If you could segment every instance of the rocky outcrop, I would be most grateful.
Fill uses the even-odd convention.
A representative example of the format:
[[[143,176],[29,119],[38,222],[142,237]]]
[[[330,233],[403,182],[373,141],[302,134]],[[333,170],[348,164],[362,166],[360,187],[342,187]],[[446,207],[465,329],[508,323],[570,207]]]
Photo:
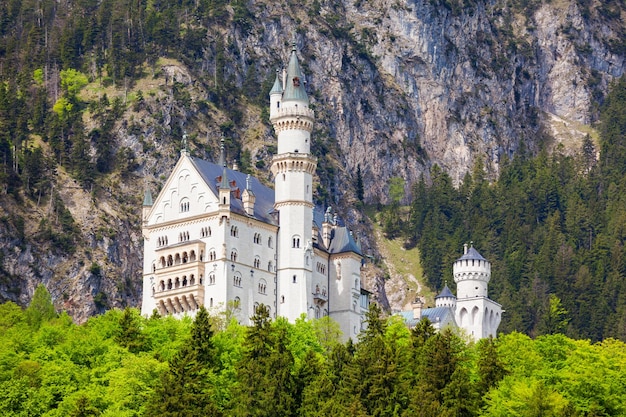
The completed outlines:
[[[522,8],[519,2],[452,0],[345,0],[338,2],[313,0],[297,3],[248,3],[251,19],[246,23],[210,25],[195,60],[160,59],[146,67],[146,76],[118,95],[128,100],[125,114],[115,127],[115,152],[123,152],[132,172],[108,174],[94,190],[85,190],[61,171],[55,181],[55,192],[72,217],[77,229],[74,252],[60,249],[45,236],[47,224],[62,238],[58,212],[28,199],[22,207],[2,203],[0,210],[0,298],[27,304],[38,282],[47,284],[58,307],[67,309],[79,322],[106,308],[139,304],[142,246],[140,223],[141,197],[146,186],[156,192],[177,159],[183,132],[188,132],[192,153],[215,161],[222,133],[227,140],[229,159],[238,159],[261,178],[271,183],[268,169],[276,140],[263,112],[277,65],[285,61],[291,39],[295,35],[316,120],[312,146],[319,158],[317,204],[336,206],[356,229],[368,254],[375,245],[370,228],[354,205],[357,167],[363,177],[365,202],[387,202],[390,178],[403,177],[409,199],[411,184],[437,163],[458,183],[479,158],[491,176],[496,177],[503,158],[512,156],[522,146],[532,151],[559,143],[575,151],[584,135],[591,132],[596,110],[613,79],[624,74],[625,31],[618,6],[578,1],[529,2]],[[380,284],[378,299],[388,304],[381,279],[372,281]],[[85,126],[91,128],[97,125],[86,114]]]

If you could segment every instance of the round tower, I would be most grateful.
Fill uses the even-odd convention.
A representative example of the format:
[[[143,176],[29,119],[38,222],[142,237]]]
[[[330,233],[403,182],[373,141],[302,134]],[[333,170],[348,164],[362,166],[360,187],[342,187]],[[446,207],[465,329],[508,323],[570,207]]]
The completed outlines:
[[[294,322],[304,310],[312,317],[313,296],[312,283],[312,256],[311,251],[313,216],[312,182],[316,167],[316,159],[310,155],[310,139],[315,114],[309,107],[309,101],[306,91],[294,44],[290,57],[284,81],[281,85],[278,74],[270,95],[270,120],[277,135],[278,151],[273,159],[271,168],[275,183],[275,200],[274,209],[279,213],[279,225],[277,271],[278,295],[278,313]]]
[[[468,247],[467,243],[464,246],[464,253],[453,265],[453,272],[454,280],[457,285],[457,295],[458,299],[474,298],[479,297],[488,297],[488,285],[491,275],[491,264],[472,246]]]
[[[456,296],[454,295],[446,284],[440,294],[435,297],[435,307],[449,307],[454,310],[456,307]]]

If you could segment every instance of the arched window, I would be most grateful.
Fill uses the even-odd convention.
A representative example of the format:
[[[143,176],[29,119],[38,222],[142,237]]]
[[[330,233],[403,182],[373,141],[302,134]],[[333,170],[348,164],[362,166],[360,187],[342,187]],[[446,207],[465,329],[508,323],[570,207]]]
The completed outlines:
[[[238,309],[239,307],[240,309],[241,302],[240,297],[235,297],[235,298],[233,302],[233,307]]]
[[[165,289],[165,284],[163,280],[161,280],[159,284],[159,289],[160,291],[164,291]]]
[[[268,270],[269,272],[273,272],[273,265],[272,261],[269,261],[268,264]]]
[[[255,244],[261,244],[261,240],[262,238],[260,233],[255,233],[254,236],[253,240]]]
[[[230,235],[233,237],[237,237],[239,236],[238,231],[238,227],[233,225],[231,228]]]
[[[237,260],[237,252],[236,250],[232,250],[231,253],[230,257],[231,261],[236,262]]]
[[[215,274],[210,272],[209,277],[208,285],[215,285]]]
[[[266,289],[267,285],[265,280],[263,279],[261,279],[258,285],[258,293],[262,294],[266,294]]]
[[[257,255],[257,257],[255,257],[254,262],[254,268],[259,268],[260,266],[260,259]]]
[[[297,236],[293,236],[292,241],[292,247],[295,248],[300,248],[300,237],[296,235]]]
[[[189,260],[190,262],[194,262],[196,259],[196,254],[194,250],[192,250],[190,251]]]
[[[297,282],[297,276],[295,275],[294,274],[292,279],[294,284],[295,283]]]
[[[182,281],[182,285],[183,287],[187,286],[188,283],[186,275],[185,277],[184,275]]]
[[[271,236],[268,239],[268,246],[269,248],[273,248],[273,240]]]
[[[189,199],[185,198],[181,200],[180,205],[180,212],[188,212],[190,207]]]

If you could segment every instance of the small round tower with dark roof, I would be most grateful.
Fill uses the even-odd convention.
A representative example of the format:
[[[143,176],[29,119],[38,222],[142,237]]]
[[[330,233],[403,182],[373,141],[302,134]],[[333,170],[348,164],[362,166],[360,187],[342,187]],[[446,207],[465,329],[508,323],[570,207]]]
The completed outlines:
[[[495,336],[501,320],[502,306],[488,298],[488,286],[491,276],[491,263],[486,259],[472,246],[464,244],[464,254],[453,264],[453,274],[457,287],[457,293],[455,317],[458,326],[464,329],[470,337],[477,339]]]
[[[491,264],[472,246],[468,247],[467,243],[464,246],[464,254],[453,264],[453,274],[455,282],[457,285],[457,292],[458,298],[488,297],[488,285],[491,275]]]
[[[446,284],[440,294],[435,297],[435,307],[449,307],[454,310],[456,307],[456,296],[454,295]]]

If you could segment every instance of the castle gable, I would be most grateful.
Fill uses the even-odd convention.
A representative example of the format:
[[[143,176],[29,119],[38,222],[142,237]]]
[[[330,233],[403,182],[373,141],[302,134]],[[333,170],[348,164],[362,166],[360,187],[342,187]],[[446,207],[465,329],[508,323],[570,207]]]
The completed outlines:
[[[199,215],[217,210],[217,193],[209,186],[193,164],[188,156],[182,155],[152,206],[147,218],[147,225],[152,225]]]

